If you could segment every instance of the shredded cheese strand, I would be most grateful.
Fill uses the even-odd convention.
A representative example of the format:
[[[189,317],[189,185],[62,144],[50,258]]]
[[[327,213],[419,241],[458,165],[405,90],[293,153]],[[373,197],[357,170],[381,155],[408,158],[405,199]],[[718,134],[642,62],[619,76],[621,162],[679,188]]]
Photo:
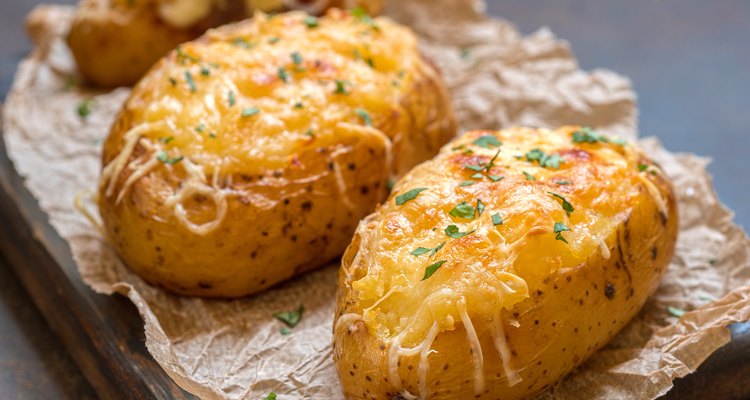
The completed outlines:
[[[88,190],[81,190],[75,195],[73,204],[75,209],[86,218],[89,222],[102,236],[106,236],[105,231],[101,222],[95,218],[93,214],[87,209],[83,202],[84,199],[93,200],[93,193]]]
[[[431,348],[433,343],[439,332],[439,324],[435,321],[428,332],[426,337],[424,346],[421,350],[420,355],[420,361],[418,366],[419,398],[421,399],[425,399],[429,396],[427,385],[427,377],[429,370],[429,362],[428,358],[431,353],[434,352]]]
[[[510,364],[511,360],[510,350],[506,340],[504,330],[502,326],[502,321],[500,317],[500,312],[498,311],[495,315],[490,326],[494,344],[502,363],[502,366],[508,380],[508,384],[512,387],[522,381],[522,379],[516,370],[512,368]]]
[[[465,297],[461,297],[457,302],[457,309],[467,334],[467,339],[472,351],[472,359],[474,366],[474,386],[475,394],[479,395],[484,389],[483,358],[482,349],[476,331],[467,311],[467,307]]]

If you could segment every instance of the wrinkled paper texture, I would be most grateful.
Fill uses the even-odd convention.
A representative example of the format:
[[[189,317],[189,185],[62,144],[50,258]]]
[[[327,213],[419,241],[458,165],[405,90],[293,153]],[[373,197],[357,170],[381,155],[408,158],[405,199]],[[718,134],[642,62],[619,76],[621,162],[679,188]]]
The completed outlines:
[[[97,231],[72,205],[83,189],[93,190],[100,170],[100,143],[129,91],[124,88],[105,93],[87,91],[66,84],[76,69],[63,39],[70,22],[71,8],[45,5],[30,16],[30,33],[38,47],[21,63],[4,111],[4,137],[10,158],[58,232],[69,244],[83,280],[97,292],[123,294],[133,301],[144,319],[148,351],[181,387],[204,398],[228,399],[261,398],[273,390],[282,398],[334,399],[343,397],[332,360],[331,334],[338,265],[331,265],[258,295],[230,302],[179,297],[144,283],[121,263]],[[671,154],[653,138],[640,141],[673,181],[679,198],[681,228],[676,254],[657,293],[613,341],[540,397],[545,399],[614,398],[652,399],[669,390],[673,380],[694,371],[712,352],[730,340],[727,324],[749,319],[750,243],[744,231],[732,223],[732,214],[718,200],[706,171],[707,159],[687,154]],[[575,123],[593,126],[607,133],[636,138],[636,98],[627,79],[608,71],[581,72],[567,44],[545,29],[523,38],[511,24],[484,16],[482,2],[467,0],[396,0],[387,5],[387,15],[414,28],[422,40],[422,50],[442,71],[452,94],[462,129],[499,128],[512,125],[553,126]],[[305,306],[304,318],[289,336],[279,334],[281,323],[270,316],[273,312],[295,309],[301,300]],[[94,98],[92,114],[84,119],[75,110],[82,99]],[[691,311],[679,319],[667,313],[667,305]]]

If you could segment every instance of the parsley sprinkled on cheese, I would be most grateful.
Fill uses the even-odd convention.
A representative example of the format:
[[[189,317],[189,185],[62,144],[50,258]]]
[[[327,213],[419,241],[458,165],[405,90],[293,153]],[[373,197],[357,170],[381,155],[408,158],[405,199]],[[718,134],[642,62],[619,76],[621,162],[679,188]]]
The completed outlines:
[[[460,238],[476,231],[472,230],[467,232],[460,232],[458,227],[452,224],[447,227],[446,227],[444,231],[447,236],[453,238]]]
[[[476,209],[470,204],[466,202],[461,202],[452,209],[449,213],[452,216],[458,218],[470,219],[474,219]]]
[[[526,153],[525,157],[527,161],[532,162],[537,162],[541,167],[559,169],[560,163],[564,161],[560,155],[555,153],[551,154],[547,154],[537,148],[530,151]]]
[[[534,176],[531,174],[525,171],[522,171],[527,181],[534,181],[536,180]]]
[[[247,107],[242,110],[242,117],[250,117],[256,115],[260,113],[260,109],[256,107]]]
[[[548,191],[549,194],[557,198],[562,200],[562,206],[564,210],[565,210],[568,217],[570,217],[571,213],[575,210],[571,203],[568,202],[566,198],[559,194]]]
[[[183,50],[182,47],[178,46],[175,50],[177,55],[177,61],[182,65],[184,65],[186,61],[196,62],[200,60],[190,55]]]
[[[491,181],[496,182],[500,181],[500,180],[504,179],[504,176],[488,175],[488,177]]]
[[[199,124],[199,125],[195,127],[195,131],[199,133],[203,132],[205,129],[205,125],[202,123]]]
[[[228,94],[228,103],[230,107],[234,106],[236,103],[236,101],[235,96],[233,91],[229,91]]]
[[[572,183],[566,180],[561,180],[556,182],[557,185],[569,185]]]
[[[476,171],[483,171],[485,168],[486,167],[482,164],[478,165],[468,164],[464,164],[464,167],[471,170]]]
[[[396,196],[395,201],[397,206],[398,205],[402,205],[409,201],[414,199],[423,191],[427,190],[427,188],[416,188],[408,191],[400,195]]]
[[[273,314],[273,318],[274,317],[285,324],[290,328],[294,328],[300,321],[302,317],[304,310],[304,306],[300,305],[296,310],[290,311],[278,312]]]
[[[468,180],[470,181],[465,181],[461,182],[459,186],[464,187],[473,185],[475,182],[476,181],[472,181]]]
[[[685,314],[686,312],[685,310],[677,308],[672,306],[668,306],[667,309],[670,314],[678,318],[679,318]]]
[[[378,31],[381,29],[379,27],[373,18],[369,15],[367,13],[362,7],[356,7],[351,10],[351,14],[361,22],[370,26],[373,30]]]
[[[411,254],[415,256],[419,256],[425,254],[430,253],[429,256],[433,256],[434,255],[444,246],[446,242],[443,242],[434,248],[417,247],[417,248],[410,253]]]
[[[281,80],[284,82],[288,82],[289,80],[289,75],[285,68],[283,67],[279,67],[277,73],[278,76],[280,80]]]
[[[497,147],[503,145],[495,136],[491,135],[485,135],[476,139],[472,142],[476,145],[484,148]]]
[[[496,226],[504,224],[502,219],[498,213],[494,213],[496,214],[492,214],[491,217],[493,224],[494,225]]]
[[[347,94],[349,93],[346,86],[346,81],[336,79],[335,82],[336,87],[334,91],[334,93],[339,94]]]
[[[355,112],[362,120],[365,124],[367,126],[372,126],[372,120],[370,114],[365,110],[361,108],[356,108]]]
[[[174,140],[174,137],[172,136],[168,136],[170,137],[162,137],[158,139],[161,142],[165,144],[167,144]]]
[[[247,49],[254,47],[254,44],[249,42],[242,38],[234,38],[231,43],[235,46],[240,47]]]
[[[268,39],[268,41],[269,44],[274,44],[280,41],[282,39],[278,38],[280,37],[274,36]]]
[[[643,164],[639,163],[638,166],[638,170],[639,172],[643,172],[647,170],[650,167],[646,164]]]
[[[291,53],[291,58],[294,64],[297,65],[301,65],[303,60],[302,57],[299,52],[295,51]]]
[[[173,165],[183,160],[184,156],[179,156],[172,158],[168,156],[167,152],[163,151],[157,155],[157,160],[161,162],[166,164]]]
[[[262,400],[277,400],[277,395],[275,392],[271,392]],[[282,327],[282,334],[284,334],[284,331]]]
[[[185,71],[185,79],[188,86],[191,92],[195,92],[197,91],[197,87],[193,78],[193,74],[189,71]]]
[[[309,28],[317,28],[319,25],[318,19],[316,17],[312,16],[306,16],[303,21],[304,24]]]
[[[478,199],[476,209],[479,215],[480,216],[481,216],[485,208],[485,206],[480,199]]]
[[[442,260],[434,263],[426,267],[423,278],[421,280],[423,281],[431,277],[440,267],[448,261],[446,260]]]
[[[572,143],[595,143],[599,142],[604,143],[611,143],[619,145],[627,144],[625,140],[618,138],[611,138],[600,134],[596,132],[590,127],[583,127],[578,130],[574,131],[572,135]]]
[[[568,243],[566,239],[562,236],[562,232],[566,231],[570,231],[571,230],[567,227],[561,222],[555,222],[553,229],[553,231],[555,234],[555,239],[558,240],[562,241],[567,244]]]

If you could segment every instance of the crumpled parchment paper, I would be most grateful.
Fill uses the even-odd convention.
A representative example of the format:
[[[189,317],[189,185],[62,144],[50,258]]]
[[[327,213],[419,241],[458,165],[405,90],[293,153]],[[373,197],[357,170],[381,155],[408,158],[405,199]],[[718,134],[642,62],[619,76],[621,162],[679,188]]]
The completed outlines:
[[[62,39],[70,23],[71,8],[46,5],[30,15],[30,31],[37,48],[20,66],[4,110],[4,137],[10,158],[62,237],[68,241],[83,280],[98,292],[123,294],[133,300],[144,320],[148,351],[181,387],[202,397],[222,399],[261,398],[273,390],[282,398],[341,399],[341,394],[331,356],[331,330],[338,265],[331,265],[255,296],[229,302],[178,297],[144,283],[119,261],[97,230],[72,205],[82,190],[94,188],[100,169],[100,142],[129,91],[124,88],[100,94],[66,84],[75,72],[74,64]],[[546,399],[652,399],[669,390],[674,379],[694,371],[713,351],[730,340],[729,323],[750,320],[750,283],[749,241],[744,231],[732,223],[732,213],[719,203],[706,170],[707,159],[687,154],[671,154],[653,138],[640,141],[673,181],[679,198],[681,228],[676,255],[656,295],[614,341],[540,397]],[[389,3],[386,14],[413,27],[422,39],[423,52],[440,67],[451,90],[462,128],[498,128],[511,125],[551,126],[572,123],[590,125],[608,133],[636,137],[636,100],[628,80],[609,71],[581,72],[567,44],[545,29],[524,38],[508,23],[486,17],[480,0],[397,0]],[[306,308],[302,322],[287,336],[279,334],[280,323],[270,316],[274,312],[294,309],[302,302]],[[82,99],[94,99],[91,115],[83,119],[75,112]],[[667,312],[667,305],[690,311],[679,319]]]

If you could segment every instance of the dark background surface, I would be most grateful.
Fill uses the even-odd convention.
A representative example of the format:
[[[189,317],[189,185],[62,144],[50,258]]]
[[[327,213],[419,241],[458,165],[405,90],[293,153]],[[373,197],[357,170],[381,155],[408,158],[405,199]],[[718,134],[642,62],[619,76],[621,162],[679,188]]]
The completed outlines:
[[[610,0],[488,0],[488,12],[515,22],[524,33],[530,33],[545,25],[570,42],[584,69],[608,68],[630,77],[639,96],[641,136],[658,136],[672,151],[685,151],[712,157],[715,161],[710,167],[721,200],[737,213],[738,223],[750,227],[750,156],[750,136],[744,132],[750,117],[750,44],[750,2],[745,0],[702,1],[698,0],[636,0],[629,2]],[[0,399],[93,398],[94,393],[33,304],[17,279],[0,256]],[[5,93],[18,61],[31,47],[23,30],[23,17],[39,0],[3,0],[0,11],[0,93]],[[748,354],[723,354],[746,359]]]

